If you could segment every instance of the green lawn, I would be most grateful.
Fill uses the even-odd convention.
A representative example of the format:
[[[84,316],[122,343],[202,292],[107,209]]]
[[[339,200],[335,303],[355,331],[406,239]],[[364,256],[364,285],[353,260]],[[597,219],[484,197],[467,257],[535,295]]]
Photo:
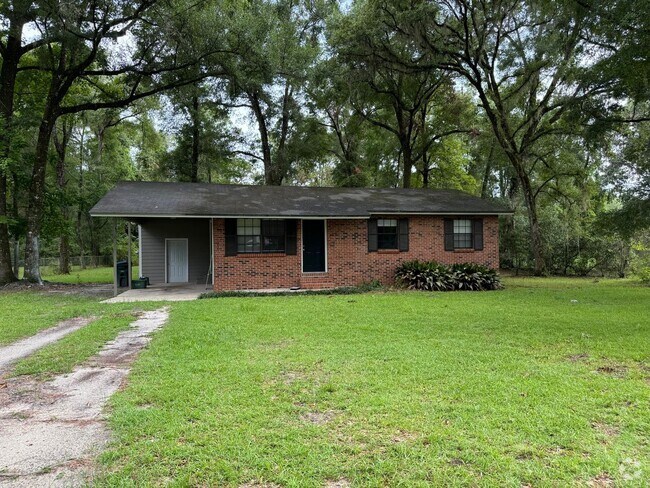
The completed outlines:
[[[9,343],[21,338],[32,335],[43,329],[56,325],[59,321],[78,316],[91,316],[104,306],[99,304],[96,298],[60,293],[44,294],[25,291],[19,292],[0,292],[0,345]]]
[[[102,458],[105,469],[98,483],[113,486],[241,486],[323,486],[332,481],[355,486],[564,486],[597,482],[648,486],[650,478],[650,290],[626,281],[507,279],[505,291],[476,293],[378,293],[358,295],[210,299],[172,304],[170,322],[159,333],[134,366],[127,388],[113,397],[110,421],[115,441]]]
[[[87,268],[82,269],[74,265],[70,274],[65,275],[59,274],[57,268],[45,266],[40,269],[44,280],[52,282],[74,284],[97,283],[113,283],[113,267],[108,267]],[[132,266],[132,277],[138,279],[139,270],[138,266]],[[22,278],[23,269],[21,267],[20,272]]]

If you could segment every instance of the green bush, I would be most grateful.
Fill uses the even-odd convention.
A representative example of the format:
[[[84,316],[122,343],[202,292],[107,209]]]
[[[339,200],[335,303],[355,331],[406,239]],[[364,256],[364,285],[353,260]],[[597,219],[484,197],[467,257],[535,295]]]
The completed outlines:
[[[474,263],[465,263],[446,266],[433,261],[423,262],[415,260],[406,262],[399,266],[396,272],[396,281],[398,285],[414,290],[433,291],[474,291],[493,290],[503,288],[496,270]]]
[[[650,285],[650,266],[645,266],[647,267],[640,268],[637,272],[637,276],[640,278],[641,282],[647,285]]]

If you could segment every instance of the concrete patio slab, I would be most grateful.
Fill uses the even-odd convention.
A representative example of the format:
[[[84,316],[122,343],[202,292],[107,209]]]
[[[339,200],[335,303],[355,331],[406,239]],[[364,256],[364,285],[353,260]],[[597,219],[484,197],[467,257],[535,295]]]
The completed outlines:
[[[151,286],[145,289],[131,289],[109,299],[103,301],[102,303],[118,303],[133,302],[156,301],[189,301],[197,299],[203,293],[211,291],[208,286],[207,290],[205,285],[175,284],[168,284],[166,285],[157,285]]]

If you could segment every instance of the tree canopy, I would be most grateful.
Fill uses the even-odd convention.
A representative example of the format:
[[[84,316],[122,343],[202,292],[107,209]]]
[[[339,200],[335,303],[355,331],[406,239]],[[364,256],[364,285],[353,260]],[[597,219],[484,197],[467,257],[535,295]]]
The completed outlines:
[[[89,209],[117,180],[130,179],[226,183],[455,188],[506,203],[517,212],[501,222],[502,266],[543,273],[625,273],[635,250],[647,248],[650,222],[650,3],[642,0],[395,0],[360,0],[349,2],[322,0],[202,0],[195,2],[84,0],[72,3],[8,0],[0,4],[0,284],[16,280],[23,264],[25,278],[39,283],[42,258],[56,258],[62,272],[68,272],[73,257],[82,265],[97,263],[106,252],[107,225],[89,218]]]

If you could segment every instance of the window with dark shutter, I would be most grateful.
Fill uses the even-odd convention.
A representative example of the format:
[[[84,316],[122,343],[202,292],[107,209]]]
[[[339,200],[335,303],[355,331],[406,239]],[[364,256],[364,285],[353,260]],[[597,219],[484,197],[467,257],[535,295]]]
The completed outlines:
[[[288,255],[297,255],[297,220],[285,220],[285,253]]]
[[[444,242],[446,251],[463,250],[482,250],[484,245],[483,240],[483,218],[464,218],[456,219],[446,218],[444,221]]]
[[[454,224],[453,219],[447,218],[444,221],[444,246],[446,251],[454,251]]]
[[[404,252],[409,250],[409,223],[407,218],[399,219],[399,237],[398,235],[399,249],[400,251]]]
[[[473,220],[473,248],[476,250],[483,250],[484,245],[483,232],[483,218],[477,218]]]
[[[238,219],[227,219],[235,222],[234,234],[235,248],[234,254],[241,253],[261,253],[284,252],[287,244],[286,229],[285,220],[279,219],[267,219],[242,218]],[[295,223],[293,229],[294,234],[293,243],[295,249]],[[230,233],[227,229],[227,237]],[[229,237],[231,241],[234,239]]]
[[[368,252],[374,252],[378,250],[378,244],[377,223],[377,219],[368,219]]]
[[[232,256],[237,254],[238,250],[237,223],[237,219],[225,219],[224,228],[225,226],[225,256]]]

